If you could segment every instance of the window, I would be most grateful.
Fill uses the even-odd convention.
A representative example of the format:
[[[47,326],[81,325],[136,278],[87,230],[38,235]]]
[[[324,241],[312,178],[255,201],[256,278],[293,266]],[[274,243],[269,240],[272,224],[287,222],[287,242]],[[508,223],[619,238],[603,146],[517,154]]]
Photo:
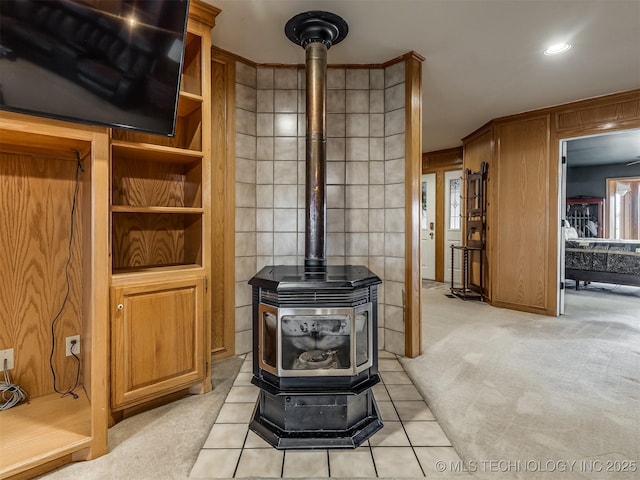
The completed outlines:
[[[629,240],[640,239],[640,178],[636,177],[627,177],[625,178],[607,179],[607,183],[609,206],[609,238],[616,239],[625,239]]]
[[[461,230],[461,179],[457,179],[451,179],[449,186],[449,199],[450,203],[449,210],[449,230]]]

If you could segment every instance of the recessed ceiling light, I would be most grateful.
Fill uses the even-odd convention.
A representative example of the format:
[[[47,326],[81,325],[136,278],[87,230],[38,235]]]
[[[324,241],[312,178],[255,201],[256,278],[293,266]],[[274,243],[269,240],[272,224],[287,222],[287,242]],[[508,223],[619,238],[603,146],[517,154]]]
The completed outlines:
[[[559,43],[549,46],[544,52],[545,55],[549,56],[562,54],[568,51],[572,46],[571,44],[567,43]]]

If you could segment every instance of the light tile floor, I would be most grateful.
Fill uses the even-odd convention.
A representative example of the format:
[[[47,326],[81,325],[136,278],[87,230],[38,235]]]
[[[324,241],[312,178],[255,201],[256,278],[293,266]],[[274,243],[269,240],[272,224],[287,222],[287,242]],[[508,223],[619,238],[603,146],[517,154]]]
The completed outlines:
[[[191,471],[190,478],[199,479],[238,478],[335,478],[428,477],[441,475],[437,465],[445,465],[449,477],[452,465],[462,465],[460,459],[395,355],[381,350],[379,364],[382,382],[372,388],[385,426],[356,450],[297,450],[279,451],[273,448],[248,428],[259,390],[251,384],[251,356],[247,356],[210,433]]]

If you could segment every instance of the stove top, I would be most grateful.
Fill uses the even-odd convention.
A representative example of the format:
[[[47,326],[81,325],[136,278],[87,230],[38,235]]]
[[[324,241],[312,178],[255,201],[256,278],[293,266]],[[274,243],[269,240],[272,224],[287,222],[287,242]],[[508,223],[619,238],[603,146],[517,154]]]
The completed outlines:
[[[365,266],[341,265],[327,266],[325,272],[319,273],[306,273],[304,265],[279,265],[275,266],[266,266],[248,282],[253,286],[275,290],[300,289],[333,289],[344,288],[349,289],[365,287],[382,283],[380,278]]]

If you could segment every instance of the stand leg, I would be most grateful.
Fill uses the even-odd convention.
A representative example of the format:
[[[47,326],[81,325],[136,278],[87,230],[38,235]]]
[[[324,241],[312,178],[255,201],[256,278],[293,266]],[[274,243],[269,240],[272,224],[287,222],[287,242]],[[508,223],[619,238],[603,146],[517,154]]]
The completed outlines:
[[[454,290],[454,250],[452,245],[451,252],[451,287],[450,287],[452,294]]]

